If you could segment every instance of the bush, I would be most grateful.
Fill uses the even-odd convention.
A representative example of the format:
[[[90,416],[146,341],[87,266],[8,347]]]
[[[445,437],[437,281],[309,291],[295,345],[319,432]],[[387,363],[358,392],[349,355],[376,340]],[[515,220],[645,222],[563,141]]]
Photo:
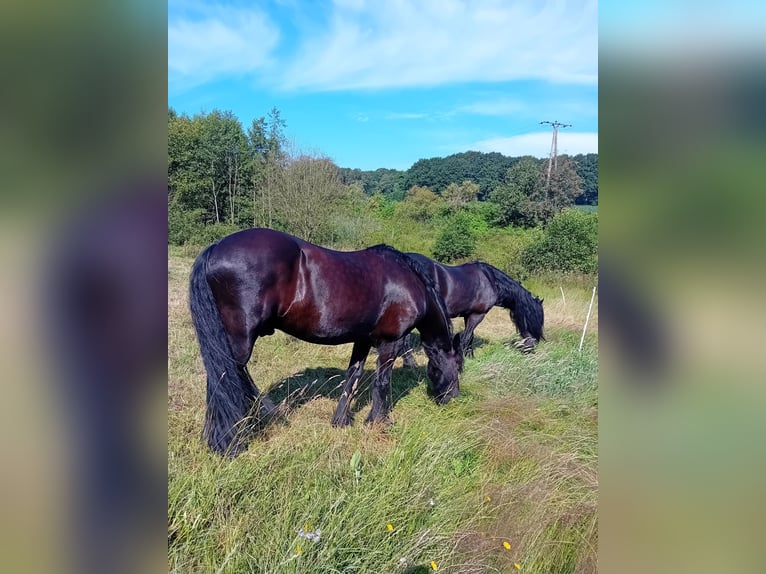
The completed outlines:
[[[528,279],[529,273],[522,263],[522,255],[529,245],[539,240],[542,235],[542,231],[539,227],[531,228],[508,227],[503,229],[494,229],[479,238],[477,245],[477,255],[479,259],[493,265],[518,281],[523,281]]]
[[[467,214],[460,212],[446,219],[444,226],[436,239],[433,251],[433,256],[436,260],[447,263],[463,258],[467,258],[475,255],[476,243],[476,233],[473,229],[471,219]]]
[[[190,243],[204,246],[217,241],[226,236],[241,230],[240,228],[229,223],[217,223],[213,224],[205,225],[202,230]]]
[[[176,205],[171,204],[168,211],[168,242],[172,245],[183,245],[189,243],[195,243],[194,239],[200,235],[204,228],[203,220],[204,214],[204,210],[198,209],[186,211]]]
[[[539,240],[533,242],[522,252],[522,264],[531,273],[538,273],[542,271],[553,271],[595,273],[598,267],[598,213],[587,213],[574,209],[565,209],[552,218]]]

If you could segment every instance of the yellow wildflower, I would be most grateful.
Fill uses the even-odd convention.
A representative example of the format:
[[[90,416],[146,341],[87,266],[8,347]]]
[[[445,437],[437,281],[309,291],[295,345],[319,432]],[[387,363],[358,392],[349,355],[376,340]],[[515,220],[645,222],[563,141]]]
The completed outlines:
[[[392,524],[388,523],[386,526],[387,530],[390,532],[394,530],[394,528]]]
[[[521,567],[520,563],[516,562],[515,564],[514,562],[514,567],[518,570],[522,569],[521,568]]]
[[[511,548],[511,546],[509,542],[508,541],[504,541],[503,543],[503,547],[507,550],[510,550]]]
[[[438,566],[435,561],[431,561],[430,565],[433,570],[436,571],[438,568]]]
[[[300,545],[298,545],[296,549],[296,552],[299,556],[302,552],[302,549]]]
[[[491,501],[491,498],[488,494],[485,498],[486,501],[489,502]]]

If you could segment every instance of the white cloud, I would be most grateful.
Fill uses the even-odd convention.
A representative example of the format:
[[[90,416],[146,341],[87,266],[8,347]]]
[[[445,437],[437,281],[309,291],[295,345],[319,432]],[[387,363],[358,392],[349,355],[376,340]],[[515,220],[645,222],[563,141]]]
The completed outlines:
[[[499,152],[508,156],[515,157],[529,155],[541,158],[549,156],[552,136],[552,131],[547,131],[508,137],[498,137],[482,140],[469,145],[467,149],[485,152]],[[598,153],[598,134],[591,132],[567,132],[561,129],[558,134],[558,153],[571,155],[593,153]]]
[[[289,89],[305,88],[319,90],[359,89],[425,86],[462,82],[510,81],[521,79],[541,79],[553,82],[596,85],[597,81],[597,6],[595,0],[579,1],[547,0],[543,2],[492,0],[480,3],[454,0],[446,0],[415,3],[408,0],[362,3],[345,1],[334,4],[329,29],[316,31],[304,39],[282,79],[282,86]]]
[[[171,90],[189,88],[223,76],[246,74],[265,67],[269,62],[269,56],[279,39],[279,32],[268,20],[265,15],[257,10],[212,5],[195,9],[194,18],[183,16],[170,20],[168,30],[168,61],[169,83]]]
[[[385,119],[396,120],[403,120],[422,119],[427,117],[427,114],[423,113],[405,112],[390,112],[385,115]]]
[[[531,111],[529,110],[534,106],[529,102],[525,102],[520,100],[503,98],[479,101],[457,107],[453,111],[457,113],[465,113],[478,115],[495,116],[509,116]]]

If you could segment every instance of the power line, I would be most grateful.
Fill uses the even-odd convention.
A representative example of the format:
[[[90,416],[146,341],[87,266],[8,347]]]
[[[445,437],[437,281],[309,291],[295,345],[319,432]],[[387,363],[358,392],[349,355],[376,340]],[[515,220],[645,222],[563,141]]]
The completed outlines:
[[[553,122],[549,121],[541,121],[540,124],[550,124],[553,128],[552,141],[547,170],[546,187],[549,187],[552,166],[557,168],[557,141],[558,129],[560,128],[572,127],[572,124],[566,124],[556,121]]]

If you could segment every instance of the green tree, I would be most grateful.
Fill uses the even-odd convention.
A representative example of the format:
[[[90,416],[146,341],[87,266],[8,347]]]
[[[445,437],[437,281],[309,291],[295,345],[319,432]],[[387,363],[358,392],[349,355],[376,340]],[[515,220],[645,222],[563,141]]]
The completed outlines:
[[[576,170],[576,165],[570,157],[565,155],[557,157],[557,162],[552,170],[549,182],[542,182],[530,197],[532,201],[532,209],[538,221],[547,222],[556,214],[566,207],[574,205],[575,198],[582,194],[582,180]]]
[[[473,256],[475,252],[477,240],[476,235],[472,228],[470,218],[465,212],[459,212],[449,217],[445,222],[436,240],[433,251],[433,256],[436,260],[447,263]]]
[[[448,185],[446,189],[442,192],[442,196],[449,208],[454,211],[465,208],[467,204],[477,199],[479,191],[479,185],[470,180],[465,180],[460,184],[452,183]]]
[[[520,226],[529,226],[535,224],[535,213],[532,202],[532,198],[539,197],[542,189],[542,175],[539,163],[535,158],[528,156],[518,161],[515,165],[508,170],[503,183],[495,188],[489,195],[489,201],[496,205],[497,223],[503,226],[515,225]]]
[[[293,233],[308,241],[321,242],[329,241],[332,237],[332,224],[333,216],[343,199],[346,187],[341,183],[337,166],[328,158],[305,155],[289,160],[285,168],[274,170],[273,179],[268,182],[273,211],[273,223],[288,232]]]
[[[575,199],[575,204],[586,205],[598,205],[598,154],[578,154],[572,159],[575,161],[577,174],[582,178],[582,194]]]
[[[441,199],[433,192],[429,188],[421,186],[414,186],[408,190],[405,200],[400,207],[400,214],[420,222],[425,222],[431,220],[439,211],[443,204]]]

